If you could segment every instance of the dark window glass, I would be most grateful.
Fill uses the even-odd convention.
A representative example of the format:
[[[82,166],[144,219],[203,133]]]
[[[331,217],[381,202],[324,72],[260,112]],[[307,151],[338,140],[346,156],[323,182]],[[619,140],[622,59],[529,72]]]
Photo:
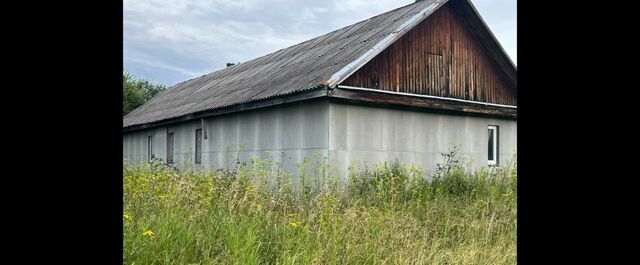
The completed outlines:
[[[167,163],[173,163],[174,161],[173,155],[174,145],[174,133],[168,133],[167,136]]]
[[[152,144],[153,144],[152,140],[152,136],[148,136],[148,161],[151,161],[152,157]]]
[[[494,129],[489,129],[488,132],[489,132],[488,149],[488,160],[492,161],[495,160],[494,157]]]
[[[196,131],[196,135],[195,154],[195,163],[201,163],[202,145],[202,129],[197,129]]]

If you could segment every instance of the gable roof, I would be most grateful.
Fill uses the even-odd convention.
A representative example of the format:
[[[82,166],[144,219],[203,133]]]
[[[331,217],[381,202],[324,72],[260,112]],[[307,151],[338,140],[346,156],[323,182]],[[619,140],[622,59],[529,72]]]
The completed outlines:
[[[156,96],[145,104],[126,115],[123,119],[123,128],[157,122],[200,112],[229,107],[240,104],[273,98],[324,87],[333,88],[357,70],[448,1],[444,0],[423,0],[382,14],[298,44],[235,66],[230,67],[177,84]],[[510,74],[515,77],[515,67],[468,0],[452,0],[466,3],[464,8],[469,8],[482,23],[485,31],[484,36],[491,35],[488,39],[494,43],[488,48],[501,49],[493,54]],[[511,64],[505,66],[505,61]]]

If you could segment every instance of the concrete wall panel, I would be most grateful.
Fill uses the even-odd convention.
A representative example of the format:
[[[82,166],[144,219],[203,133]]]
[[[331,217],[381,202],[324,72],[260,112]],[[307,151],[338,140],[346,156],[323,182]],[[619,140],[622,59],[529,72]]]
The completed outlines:
[[[330,163],[339,164],[342,170],[346,171],[348,165],[352,164],[372,166],[385,161],[397,161],[407,164],[414,164],[433,172],[437,163],[443,163],[442,155],[457,145],[459,157],[475,169],[487,166],[487,153],[488,125],[499,125],[499,164],[503,165],[516,154],[517,132],[517,122],[512,120],[422,112],[396,109],[338,103],[331,103],[329,109],[331,119],[329,127],[330,143],[328,152]]]
[[[252,157],[268,158],[283,162],[285,170],[296,173],[299,164],[306,157],[316,159],[328,159],[334,168],[346,173],[349,164],[366,165],[396,160],[404,163],[417,165],[431,171],[443,160],[441,155],[457,145],[461,157],[475,168],[487,166],[487,125],[499,125],[499,164],[504,165],[517,153],[517,122],[512,120],[432,113],[329,102],[324,100],[230,114],[206,119],[205,125],[208,139],[203,139],[202,164],[194,166],[195,130],[202,126],[199,120],[146,130],[128,133],[123,136],[123,157],[133,163],[147,162],[147,136],[153,135],[153,154],[166,160],[166,132],[174,132],[174,160],[177,166],[211,170],[234,167],[239,162],[249,162]]]
[[[208,139],[203,139],[202,164],[194,164],[195,154],[195,130],[202,126],[199,120],[124,134],[123,139],[123,157],[135,163],[141,163],[146,162],[146,136],[153,135],[154,143],[153,150],[155,155],[166,159],[166,135],[169,131],[174,133],[174,157],[175,165],[181,168],[190,167],[197,170],[214,170],[220,168],[230,168],[236,166],[238,162],[249,162],[252,157],[273,158],[283,161],[285,169],[292,172],[297,172],[297,163],[306,157],[318,154],[322,157],[327,157],[328,141],[328,101],[324,100],[251,111],[230,114],[206,119],[205,123]]]

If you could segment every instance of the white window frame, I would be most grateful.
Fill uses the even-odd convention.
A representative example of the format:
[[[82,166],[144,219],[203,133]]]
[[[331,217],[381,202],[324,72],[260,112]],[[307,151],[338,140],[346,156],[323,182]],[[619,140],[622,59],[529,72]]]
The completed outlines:
[[[499,142],[498,135],[499,135],[498,130],[499,127],[494,125],[489,125],[487,130],[494,130],[492,131],[493,139],[493,160],[487,160],[489,166],[496,166],[498,163],[498,140]]]

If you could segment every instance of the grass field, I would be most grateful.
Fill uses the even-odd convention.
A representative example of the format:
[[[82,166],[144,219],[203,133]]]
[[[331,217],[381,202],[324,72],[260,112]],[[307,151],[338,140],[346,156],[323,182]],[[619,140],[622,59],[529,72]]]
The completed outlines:
[[[231,171],[219,171],[205,174],[188,171],[176,171],[161,165],[124,166],[124,260],[126,264],[516,264],[516,166],[470,172],[456,163],[448,163],[427,178],[426,173],[415,167],[391,163],[382,164],[370,169],[352,168],[349,173],[349,185],[340,185],[337,178],[326,172],[321,178],[302,175],[298,181],[294,181],[267,161],[257,160]]]

